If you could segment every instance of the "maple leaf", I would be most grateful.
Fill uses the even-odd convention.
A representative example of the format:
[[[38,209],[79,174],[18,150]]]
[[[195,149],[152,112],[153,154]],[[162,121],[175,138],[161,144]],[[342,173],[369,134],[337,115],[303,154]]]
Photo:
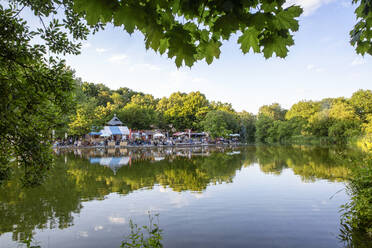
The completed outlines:
[[[213,62],[214,57],[218,59],[220,54],[220,47],[222,44],[221,42],[217,41],[212,41],[208,43],[207,44],[204,51],[205,55],[205,58],[207,63],[210,64]]]
[[[289,45],[294,42],[293,41],[291,37],[285,38],[281,36],[274,36],[269,40],[265,41],[263,50],[264,56],[267,59],[273,56],[274,51],[276,55],[276,56],[281,58],[285,58],[287,56],[288,50],[287,45]]]
[[[260,31],[257,30],[253,27],[245,30],[243,34],[239,37],[238,42],[240,45],[241,43],[241,50],[244,52],[242,53],[247,53],[250,51],[251,47],[255,53],[259,53],[260,52],[260,48],[258,35],[260,34]]]
[[[301,7],[296,6],[292,6],[280,12],[275,16],[275,20],[273,22],[277,29],[285,29],[294,31],[298,31],[299,27],[298,21],[295,18],[301,15],[302,11]]]

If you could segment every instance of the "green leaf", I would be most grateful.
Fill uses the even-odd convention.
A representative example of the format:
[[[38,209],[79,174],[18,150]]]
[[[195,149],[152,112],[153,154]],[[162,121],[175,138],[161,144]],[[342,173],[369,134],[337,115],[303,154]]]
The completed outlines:
[[[302,9],[300,7],[296,6],[292,6],[280,12],[276,15],[274,20],[273,22],[276,28],[279,29],[289,29],[293,31],[298,31],[299,27],[298,20],[295,19],[302,13]]]
[[[116,1],[100,0],[75,0],[74,3],[74,9],[78,12],[84,12],[86,13],[85,20],[86,18],[88,24],[91,25],[95,25],[100,21],[104,22],[108,22],[111,21],[112,14],[114,9],[118,6]]]
[[[258,35],[261,33],[253,27],[245,30],[242,36],[239,37],[238,42],[240,45],[241,43],[241,50],[244,52],[242,53],[247,53],[250,51],[251,47],[255,53],[259,53],[260,52],[260,48]]]
[[[261,6],[261,10],[263,10],[265,12],[273,12],[275,11],[278,4],[277,5],[276,1],[263,1],[262,5]]]
[[[206,61],[209,65],[210,64],[212,63],[214,58],[217,58],[218,60],[220,53],[220,47],[222,44],[221,42],[217,41],[212,41],[208,43],[207,44],[205,48],[205,52],[204,50]]]
[[[168,49],[169,45],[168,39],[164,38],[166,39],[161,39],[160,42],[159,48],[158,50],[160,54],[164,54],[167,49]]]
[[[136,27],[136,19],[135,12],[126,7],[121,7],[119,10],[114,13],[114,20],[113,22],[115,26],[119,26],[124,25],[125,30],[130,34],[132,34],[134,31]]]
[[[288,52],[287,45],[290,45],[292,40],[291,38],[289,39],[284,38],[280,36],[275,36],[273,39],[269,40],[264,43],[263,54],[264,52],[264,57],[267,59],[273,56],[274,51],[275,52],[277,57],[284,58],[286,57]]]
[[[151,48],[156,51],[158,50],[160,46],[160,42],[161,40],[164,36],[165,35],[156,28],[157,27],[152,27],[149,32],[146,33],[148,34],[145,39],[146,43],[146,49]]]

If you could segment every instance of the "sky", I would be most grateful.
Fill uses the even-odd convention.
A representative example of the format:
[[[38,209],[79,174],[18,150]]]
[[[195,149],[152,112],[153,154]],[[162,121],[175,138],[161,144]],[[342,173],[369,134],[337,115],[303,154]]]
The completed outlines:
[[[304,9],[304,13],[300,19],[300,30],[294,34],[295,45],[291,47],[288,55],[285,59],[273,58],[267,60],[260,54],[251,53],[244,55],[239,48],[236,35],[222,45],[220,58],[209,65],[204,61],[196,63],[191,69],[187,67],[177,69],[174,60],[168,59],[166,54],[162,56],[150,50],[146,50],[142,34],[136,33],[129,35],[122,29],[109,26],[104,30],[90,36],[88,40],[84,41],[81,56],[66,56],[67,64],[76,70],[76,75],[84,81],[96,83],[102,83],[113,89],[121,87],[126,87],[159,97],[168,96],[173,92],[179,91],[183,92],[200,91],[210,100],[226,102],[231,103],[237,111],[245,110],[256,114],[260,106],[277,102],[286,108],[301,100],[318,100],[328,97],[349,97],[359,89],[372,89],[372,57],[368,55],[364,57],[357,55],[354,49],[349,43],[349,33],[356,21],[354,13],[355,6],[351,5],[351,0],[288,0],[287,4],[300,4]]]

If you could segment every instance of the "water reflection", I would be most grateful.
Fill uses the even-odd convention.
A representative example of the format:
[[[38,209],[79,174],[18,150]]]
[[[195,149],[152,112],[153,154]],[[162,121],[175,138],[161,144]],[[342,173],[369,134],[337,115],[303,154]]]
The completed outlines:
[[[40,186],[33,188],[24,188],[19,179],[22,175],[21,171],[16,171],[13,178],[0,186],[0,235],[7,233],[12,233],[12,240],[25,243],[33,237],[35,229],[65,229],[74,224],[73,214],[81,211],[83,202],[95,199],[102,200],[109,194],[113,192],[125,195],[140,189],[150,189],[158,185],[169,188],[176,192],[188,191],[202,192],[211,185],[226,183],[232,183],[238,171],[258,163],[262,172],[279,176],[286,169],[290,169],[305,182],[313,182],[319,179],[326,179],[330,181],[344,181],[350,173],[350,158],[361,156],[358,152],[349,150],[336,150],[329,148],[291,147],[252,147],[242,149],[236,148],[219,148],[151,149],[145,150],[115,149],[102,150],[96,149],[88,150],[59,151],[56,158],[56,165],[50,172],[47,180]]]
[[[344,181],[349,176],[354,163],[353,161],[359,161],[363,154],[356,150],[339,150],[330,148],[312,147],[281,147],[258,147],[256,154],[261,170],[266,173],[271,173],[279,175],[285,168],[291,168],[295,174],[301,176],[302,180],[306,182],[312,182],[318,179],[326,179],[332,181]]]

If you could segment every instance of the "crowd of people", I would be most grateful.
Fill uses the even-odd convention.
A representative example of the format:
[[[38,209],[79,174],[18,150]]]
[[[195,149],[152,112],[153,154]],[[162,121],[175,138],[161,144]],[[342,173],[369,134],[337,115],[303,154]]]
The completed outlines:
[[[59,139],[54,142],[54,148],[63,147],[110,147],[117,146],[115,147],[148,146],[185,146],[202,145],[225,144],[235,144],[239,142],[237,139],[225,139],[221,138],[217,139],[211,139],[207,137],[200,137],[180,136],[176,137],[172,136],[170,137],[162,136],[157,138],[151,137],[142,137],[130,138],[123,136],[121,137],[112,136],[108,137],[101,138],[95,138],[71,137],[63,139]]]

